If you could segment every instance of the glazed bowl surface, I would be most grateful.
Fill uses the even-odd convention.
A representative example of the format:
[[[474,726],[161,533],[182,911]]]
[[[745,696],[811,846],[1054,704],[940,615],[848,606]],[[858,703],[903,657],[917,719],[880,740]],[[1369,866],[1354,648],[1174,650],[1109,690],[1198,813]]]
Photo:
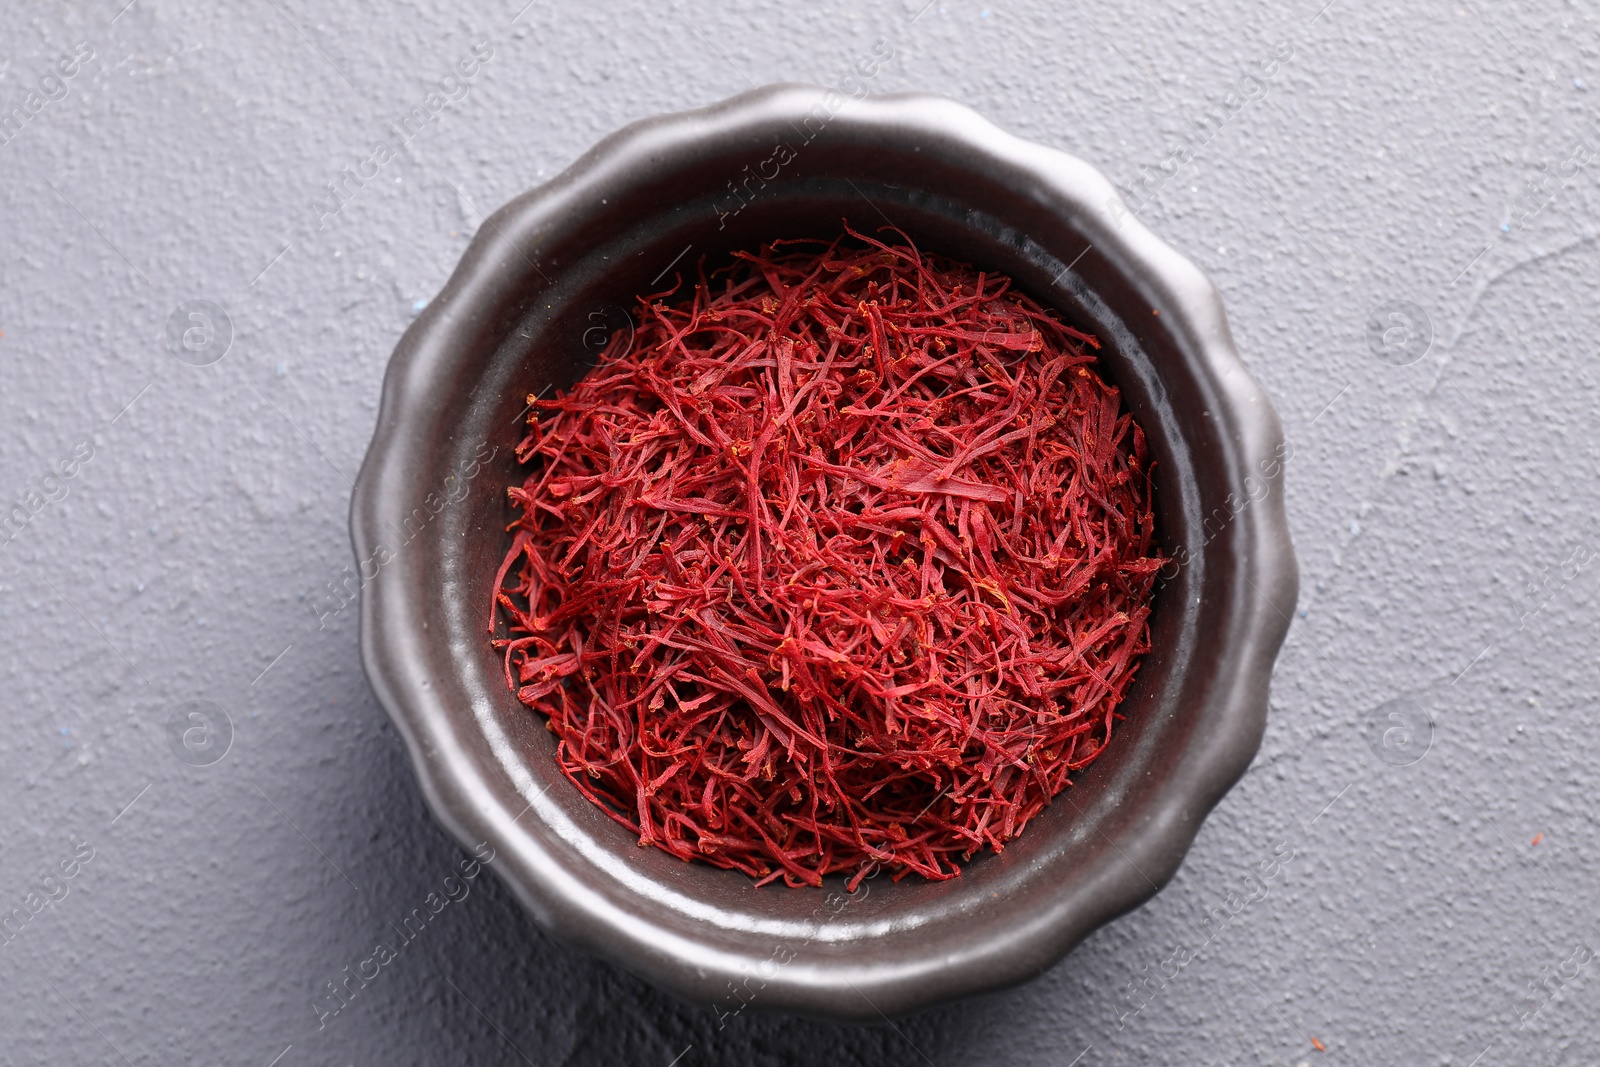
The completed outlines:
[[[1008,135],[964,106],[928,94],[852,98],[808,86],[773,86],[704,109],[641,121],[606,139],[551,182],[518,197],[486,219],[447,285],[402,337],[388,369],[378,425],[352,499],[351,533],[364,576],[360,649],[370,684],[403,735],[431,810],[467,848],[487,840],[497,852],[491,866],[547,931],[724,1015],[747,1006],[842,1019],[878,1019],[1022,981],[1049,967],[1098,926],[1144,902],[1172,877],[1207,813],[1249,766],[1264,730],[1270,672],[1296,599],[1297,576],[1282,503],[1284,444],[1276,414],[1237,356],[1215,287],[1130,213],[1109,181],[1082,160]],[[873,879],[851,894],[834,878],[821,888],[755,887],[748,877],[644,848],[561,776],[544,720],[513,697],[486,631],[495,572],[510,543],[506,486],[522,482],[514,454],[531,394],[567,387],[585,372],[643,294],[775,237],[834,236],[843,217],[866,232],[892,224],[924,248],[1010,275],[1023,290],[1102,340],[1100,368],[1146,431],[1154,460],[1158,542],[1171,558],[1154,594],[1151,643],[1107,751],[999,854],[980,854],[952,881]]]

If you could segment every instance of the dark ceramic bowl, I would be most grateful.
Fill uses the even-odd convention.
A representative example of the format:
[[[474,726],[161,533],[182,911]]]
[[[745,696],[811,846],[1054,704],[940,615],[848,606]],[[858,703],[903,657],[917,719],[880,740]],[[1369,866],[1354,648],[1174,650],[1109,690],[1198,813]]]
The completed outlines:
[[[1202,273],[1128,214],[1108,180],[1077,158],[1012,137],[961,105],[925,94],[852,99],[811,87],[783,86],[752,92],[708,108],[639,122],[608,138],[550,183],[520,196],[485,221],[445,289],[404,335],[388,368],[378,426],[353,496],[351,532],[368,583],[361,608],[361,653],[372,687],[404,736],[430,807],[462,844],[493,843],[493,868],[548,931],[725,1015],[748,1005],[840,1019],[893,1015],[1025,980],[1053,964],[1098,926],[1148,900],[1174,873],[1206,814],[1248,767],[1264,729],[1270,672],[1296,598],[1297,577],[1281,494],[1282,430],[1268,400],[1237,357],[1216,290]],[[863,229],[892,222],[923,247],[1010,274],[1028,293],[1103,339],[1102,367],[1149,434],[1161,544],[1175,558],[1155,598],[1151,649],[1123,706],[1126,718],[1106,752],[1000,855],[981,855],[950,882],[872,880],[864,890],[756,888],[744,874],[683,862],[638,841],[585,800],[559,773],[543,719],[514,700],[485,631],[495,571],[509,545],[505,485],[522,481],[513,455],[528,394],[573,383],[614,329],[629,329],[623,309],[677,269],[776,237],[835,234],[842,215]]]

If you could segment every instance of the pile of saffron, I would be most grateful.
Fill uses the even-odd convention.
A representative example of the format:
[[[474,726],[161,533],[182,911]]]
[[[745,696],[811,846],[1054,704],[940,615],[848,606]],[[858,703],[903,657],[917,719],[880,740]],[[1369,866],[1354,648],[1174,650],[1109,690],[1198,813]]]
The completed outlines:
[[[1148,645],[1152,579],[1163,562],[1153,545],[1151,470],[1143,432],[1095,368],[1097,343],[995,275],[918,250],[900,233],[878,240],[846,227],[837,241],[777,241],[719,271],[640,301],[634,337],[616,336],[595,367],[566,394],[532,404],[518,458],[529,466],[524,485],[510,487],[514,541],[499,571],[490,625],[512,689],[555,732],[560,769],[583,794],[648,845],[772,882],[816,886],[826,874],[950,877],[983,848],[998,852],[1109,744],[1119,704]]]

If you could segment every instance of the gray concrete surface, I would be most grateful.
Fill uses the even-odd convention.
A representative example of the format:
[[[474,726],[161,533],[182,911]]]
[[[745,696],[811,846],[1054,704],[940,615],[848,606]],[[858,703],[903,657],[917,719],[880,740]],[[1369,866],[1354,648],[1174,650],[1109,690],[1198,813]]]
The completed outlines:
[[[97,0],[0,11],[0,268],[0,507],[17,506],[0,558],[0,911],[22,914],[0,937],[0,1061],[16,1064],[967,1064],[1587,1064],[1599,1011],[1596,817],[1595,414],[1600,214],[1599,24],[1581,5],[1205,0],[1181,5],[891,0],[873,5],[498,2],[319,5],[300,0]],[[1211,818],[1175,883],[1028,986],[878,1027],[848,1028],[746,1011],[720,1028],[711,1006],[678,1003],[545,937],[491,878],[480,878],[335,1016],[312,1006],[463,858],[424,810],[400,744],[359,673],[353,611],[320,620],[315,609],[350,561],[345,512],[391,348],[419,306],[438,290],[483,215],[630,119],[713,101],[767,80],[839,81],[881,39],[894,50],[870,88],[944,91],[1025,136],[1081,154],[1119,181],[1146,220],[1208,270],[1222,288],[1244,357],[1276,400],[1295,450],[1285,490],[1303,570],[1303,598],[1275,677],[1271,723],[1259,760]],[[433,94],[440,105],[401,147],[391,126]],[[223,309],[213,334],[179,307],[197,299]],[[398,150],[381,168],[367,162],[381,140]]]

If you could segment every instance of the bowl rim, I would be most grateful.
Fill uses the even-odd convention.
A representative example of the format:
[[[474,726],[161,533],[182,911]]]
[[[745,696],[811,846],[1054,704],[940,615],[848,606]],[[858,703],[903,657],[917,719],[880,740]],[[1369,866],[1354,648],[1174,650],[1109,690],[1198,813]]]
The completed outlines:
[[[885,122],[958,144],[975,158],[1025,173],[1073,212],[1072,223],[1120,261],[1137,265],[1168,330],[1182,333],[1186,359],[1219,398],[1218,418],[1235,436],[1228,446],[1237,477],[1282,448],[1282,425],[1235,349],[1216,287],[1194,264],[1147,229],[1101,172],[1074,156],[1016,137],[954,100],[924,92],[875,95],[832,106],[837,90],[785,83],[756,89],[709,106],[639,120],[610,135],[549,181],[514,198],[483,221],[442,292],[403,335],[387,367],[376,429],[352,493],[349,527],[359,567],[371,559],[403,516],[383,489],[406,476],[405,417],[426,406],[431,385],[440,384],[440,338],[470,322],[488,276],[508,270],[523,220],[640,167],[658,166],[662,153],[690,149],[702,139],[761,122],[790,121],[828,105],[831,127]],[[871,1019],[1022,982],[1056,962],[1099,925],[1149,900],[1175,873],[1209,811],[1245,772],[1258,750],[1267,715],[1267,682],[1288,626],[1299,583],[1281,490],[1238,513],[1232,535],[1251,548],[1236,563],[1258,598],[1236,603],[1227,681],[1204,699],[1223,728],[1210,740],[1209,767],[1182,795],[1163,795],[1127,840],[1110,842],[1140,877],[1099,887],[1096,907],[1062,922],[1045,948],[997,942],[975,946],[961,960],[965,975],[929,986],[924,971],[905,967],[830,977],[797,967],[765,975],[756,1007],[841,1019]],[[741,951],[709,946],[659,924],[646,906],[626,907],[602,895],[536,845],[518,821],[532,808],[505,774],[463,745],[440,684],[396,649],[420,640],[425,616],[415,591],[402,582],[363,582],[359,619],[361,660],[372,689],[402,736],[429,808],[465,848],[488,839],[505,858],[492,866],[543,928],[572,944],[631,968],[672,993],[701,1002],[726,999],[725,988],[771,961],[770,937]]]

